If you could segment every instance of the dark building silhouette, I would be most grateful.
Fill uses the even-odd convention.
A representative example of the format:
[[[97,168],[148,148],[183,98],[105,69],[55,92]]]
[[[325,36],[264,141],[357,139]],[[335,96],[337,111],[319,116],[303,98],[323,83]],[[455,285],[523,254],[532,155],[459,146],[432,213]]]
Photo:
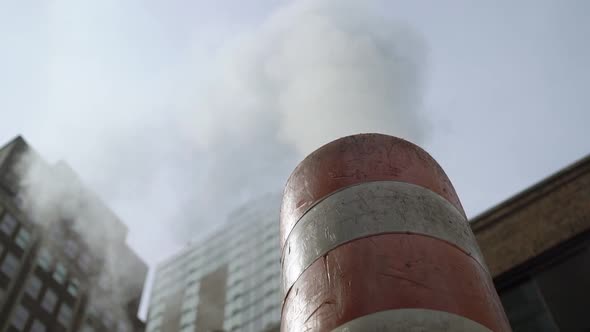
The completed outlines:
[[[17,137],[0,149],[0,331],[144,331],[144,324],[137,317],[139,302],[148,266],[126,245],[127,228],[97,197],[84,186],[73,171],[64,162],[49,166],[21,137]],[[41,182],[40,188],[26,186],[33,185],[27,177],[32,170]],[[56,193],[51,192],[53,184],[60,189]],[[23,193],[27,190],[39,190],[38,196],[33,192]],[[42,214],[35,210],[35,206],[42,206]]]
[[[590,155],[473,219],[472,226],[492,275],[514,332],[529,332],[557,331],[580,332],[590,331],[590,320],[588,316],[590,305]]]

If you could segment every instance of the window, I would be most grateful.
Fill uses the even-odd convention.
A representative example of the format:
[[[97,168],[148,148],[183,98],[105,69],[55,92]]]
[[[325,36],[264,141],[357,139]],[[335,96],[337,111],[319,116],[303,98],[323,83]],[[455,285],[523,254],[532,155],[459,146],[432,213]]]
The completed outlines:
[[[8,253],[4,259],[1,266],[0,267],[0,271],[1,271],[6,275],[11,278],[13,278],[16,274],[18,270],[19,264],[20,264],[18,258],[11,253]]]
[[[58,322],[63,325],[63,326],[68,327],[72,317],[72,310],[66,303],[62,303],[59,310],[58,315]]]
[[[25,292],[31,296],[32,298],[37,299],[39,295],[40,291],[42,287],[42,282],[37,276],[33,275],[29,280],[26,286]]]
[[[66,278],[67,271],[65,267],[62,263],[58,262],[56,265],[55,271],[53,275],[53,277],[58,283],[63,284]]]
[[[32,332],[45,332],[46,330],[46,328],[44,324],[38,320],[36,320],[38,319],[34,320],[30,330]]]
[[[5,213],[0,224],[0,230],[8,236],[11,237],[17,225],[17,221],[10,214],[6,213]]]
[[[78,250],[78,246],[76,242],[72,239],[68,239],[64,247],[64,251],[68,257],[72,259],[76,257]]]
[[[81,254],[78,260],[78,266],[85,272],[89,272],[91,265],[91,257],[86,253],[82,253],[84,254]]]
[[[47,249],[43,248],[40,252],[38,259],[38,265],[47,272],[50,268],[52,259],[51,255]]]
[[[16,242],[17,245],[23,250],[27,248],[30,242],[31,234],[26,228],[22,227],[21,227],[17,235]]]
[[[74,297],[76,297],[78,293],[79,285],[79,283],[77,279],[73,278],[70,282],[67,288],[68,293]]]
[[[27,322],[29,315],[29,313],[27,309],[26,309],[21,305],[19,305],[16,309],[14,313],[11,321],[11,325],[20,331],[24,330],[24,328]]]
[[[55,307],[57,302],[57,296],[55,292],[48,288],[45,292],[45,293],[43,297],[41,305],[43,309],[50,313],[53,313]]]

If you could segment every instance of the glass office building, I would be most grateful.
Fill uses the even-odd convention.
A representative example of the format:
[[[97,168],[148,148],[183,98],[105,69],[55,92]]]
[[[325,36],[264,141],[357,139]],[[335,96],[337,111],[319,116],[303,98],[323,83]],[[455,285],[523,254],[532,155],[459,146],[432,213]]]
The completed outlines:
[[[280,272],[278,230],[279,195],[268,195],[248,204],[230,215],[227,224],[213,235],[197,243],[192,244],[180,253],[158,266],[151,294],[147,326],[147,331],[153,332],[196,331],[232,331],[255,332],[278,330],[280,315],[280,303],[279,286]]]

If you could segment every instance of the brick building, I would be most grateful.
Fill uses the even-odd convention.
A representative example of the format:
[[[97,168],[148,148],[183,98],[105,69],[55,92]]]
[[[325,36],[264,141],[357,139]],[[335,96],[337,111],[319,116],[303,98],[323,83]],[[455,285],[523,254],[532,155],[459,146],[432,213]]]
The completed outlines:
[[[21,137],[17,137],[0,149],[0,331],[144,331],[144,325],[137,317],[140,297],[148,266],[125,244],[127,228],[97,197],[84,186],[73,171],[64,162],[49,166]],[[33,160],[46,185],[60,185],[59,195],[48,196],[39,193],[39,199],[48,201],[35,202],[36,196],[23,195],[24,167],[22,163],[25,157]],[[46,203],[44,213],[34,213],[30,206]],[[51,201],[57,197],[62,201]]]
[[[590,305],[590,155],[471,220],[472,227],[493,277],[514,332],[543,331],[590,331],[590,320],[588,316]]]

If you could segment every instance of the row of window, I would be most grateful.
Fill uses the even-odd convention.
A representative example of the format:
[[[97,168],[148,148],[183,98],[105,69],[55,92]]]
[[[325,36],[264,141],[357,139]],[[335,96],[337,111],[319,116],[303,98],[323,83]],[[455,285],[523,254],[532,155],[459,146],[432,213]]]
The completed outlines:
[[[280,278],[280,270],[278,266],[272,265],[273,266],[268,266],[260,271],[248,274],[242,273],[229,275],[227,283],[228,290],[226,294],[226,298],[231,301],[237,295],[248,291],[252,289],[259,289],[265,285],[270,283],[278,285]]]
[[[55,313],[59,300],[58,293],[49,287],[47,287],[39,303],[41,308],[51,315]],[[29,319],[29,312],[21,303],[17,308],[10,324],[19,331],[23,331]],[[38,300],[44,283],[36,276],[32,275],[26,284],[25,293],[34,300]],[[57,322],[67,328],[71,322],[73,317],[73,310],[68,304],[62,301],[57,312]],[[102,316],[102,323],[111,331],[115,326],[115,320],[109,312]],[[29,331],[36,331],[41,332],[45,331],[45,325],[37,319],[34,319]],[[122,332],[130,330],[125,322],[119,322],[116,330]],[[87,331],[91,331],[92,327],[88,325],[86,328]],[[92,311],[92,306],[88,311]]]
[[[184,311],[182,313],[180,322],[181,326],[183,326],[188,325],[192,323],[196,320],[197,312],[196,308],[193,308],[195,309]]]
[[[271,240],[276,236],[276,241],[278,244],[278,230],[261,223],[255,224],[244,222],[238,227],[232,227],[217,233],[180,257],[176,257],[174,261],[166,263],[160,268],[156,277],[156,284],[160,284],[161,279],[174,278],[173,276],[181,274],[182,267],[193,265],[199,267],[215,261],[223,260],[230,251],[234,248],[239,248],[246,244],[252,248],[242,248],[249,250],[244,250],[235,256],[229,257],[230,260],[237,258],[245,252],[259,247],[260,241],[257,235],[262,233],[265,235],[264,242]]]
[[[5,213],[2,218],[0,222],[0,231],[6,235],[7,237],[12,238],[19,224],[17,220],[9,213]],[[24,251],[29,245],[31,240],[32,233],[23,225],[21,225],[16,236],[15,243]]]
[[[181,322],[189,320],[192,313],[196,312],[197,306],[199,302],[198,289],[198,285],[195,287],[191,287],[185,291],[182,306]],[[150,304],[149,319],[152,320],[157,318],[163,314],[165,310],[166,306],[166,302],[162,300],[160,301],[154,301]]]
[[[25,287],[25,292],[30,295],[33,299],[37,299],[41,290],[43,287],[43,283],[41,279],[36,275],[32,275],[29,279]],[[72,280],[68,285],[67,289],[68,293],[74,297],[77,296],[78,292],[79,285],[77,280]],[[48,289],[52,293],[56,294],[49,289]]]
[[[228,319],[224,322],[224,326],[227,331],[238,332],[259,332],[270,325],[280,322],[280,306],[276,305],[277,306],[267,307],[265,311],[249,319],[243,320],[232,319]]]
[[[161,301],[171,294],[177,291],[179,287],[188,288],[192,287],[197,284],[201,277],[213,271],[226,263],[225,257],[219,257],[219,260],[212,260],[206,264],[204,264],[197,268],[193,267],[192,266],[188,272],[186,267],[182,268],[176,273],[166,276],[166,279],[157,282],[152,291],[151,301],[152,303]]]
[[[259,273],[262,271],[274,272],[279,270],[280,266],[274,252],[269,250],[266,259],[255,262],[243,262],[230,266],[231,270],[229,277],[229,287],[232,287],[244,280],[252,276],[264,277]],[[155,286],[152,292],[152,301],[157,302],[161,300],[178,288],[183,286],[189,288],[197,284],[203,275],[209,273],[225,263],[225,261],[221,259],[215,262],[211,262],[211,265],[204,267],[199,270],[192,270],[192,274],[189,274],[187,278],[182,280],[178,274],[178,279],[170,279],[166,282]],[[259,264],[265,264],[261,266],[256,266]]]
[[[7,236],[11,238],[18,224],[18,222],[9,213],[5,213],[0,224],[0,231],[1,231]]]
[[[155,284],[160,285],[172,279],[177,279],[182,278],[185,273],[187,273],[187,267],[192,267],[194,270],[206,265],[214,264],[222,258],[226,256],[228,248],[224,245],[229,242],[225,240],[217,242],[207,241],[202,245],[198,246],[179,257],[175,257],[173,261],[164,264],[157,272]],[[188,271],[189,274],[195,271]]]
[[[64,285],[66,284],[68,273],[66,266],[60,261],[55,261],[55,267],[52,274],[53,279],[59,284]],[[52,262],[52,257],[48,250],[42,249],[38,257],[37,263],[43,270],[47,272],[51,272]],[[79,286],[79,280],[73,276],[67,284],[67,290],[73,297],[77,297]]]
[[[159,331],[159,328],[160,330],[163,319],[163,318],[160,314],[159,316],[152,318],[150,318],[148,322],[146,331],[148,332],[152,332]]]
[[[190,324],[181,325],[181,327],[180,332],[191,332],[195,331],[195,325],[194,323],[190,323]]]
[[[273,254],[261,257],[255,261],[249,262],[237,262],[231,265],[228,282],[230,286],[239,280],[259,276],[264,272],[279,271],[280,267],[277,256]]]
[[[279,298],[279,274],[278,273],[269,276],[266,282],[261,283],[248,290],[242,291],[242,293],[234,298],[233,301],[227,301],[228,305],[227,309],[234,307],[261,306],[265,304],[271,304],[274,306],[278,306]],[[195,317],[193,315],[198,304],[198,287],[192,287],[187,289],[183,303],[183,313],[181,317],[182,323],[189,323],[193,322]],[[156,318],[164,312],[165,305],[165,301],[160,301],[156,302],[152,302],[150,313],[150,320]],[[245,296],[249,294],[255,295],[253,296],[255,297]],[[240,289],[236,287],[235,290],[239,291]],[[259,294],[263,296],[257,296],[254,294]],[[250,297],[253,301],[248,301]],[[261,302],[263,298],[265,302]],[[191,288],[193,291],[189,292]]]
[[[19,331],[23,331],[27,324],[31,315],[30,315],[29,311],[23,304],[19,304],[15,310],[11,322],[12,326]],[[55,308],[58,301],[58,297],[52,290],[48,289],[43,296],[41,303],[41,307],[50,314],[53,314]],[[66,328],[68,327],[72,320],[73,316],[73,312],[71,307],[65,303],[61,303],[57,316],[57,321]],[[39,320],[34,318],[30,331],[34,331],[41,332],[46,330],[45,325]]]
[[[17,274],[20,267],[20,260],[17,256],[10,252],[7,252],[5,256],[0,265],[0,272],[1,272],[9,278],[14,278]]]
[[[266,224],[275,223],[277,218],[269,218],[264,224],[260,223],[253,224],[244,223],[237,227],[216,234],[210,238],[205,243],[162,267],[157,273],[155,286],[152,292],[148,327],[148,331],[157,331],[160,325],[165,306],[165,298],[172,293],[177,291],[178,287],[185,287],[186,291],[182,307],[183,311],[180,317],[181,327],[190,328],[196,318],[196,307],[198,303],[198,284],[201,277],[229,261],[240,263],[234,265],[229,275],[232,279],[232,284],[234,293],[254,293],[254,287],[263,295],[252,302],[248,301],[252,305],[257,301],[257,305],[263,307],[262,299],[267,290],[264,285],[264,281],[279,277],[279,269],[278,230]],[[271,292],[277,292],[271,295],[273,305],[278,305],[278,282]],[[233,300],[234,304],[242,303],[241,299]],[[245,288],[250,288],[251,280],[255,283],[252,290]],[[255,275],[262,280],[256,280]],[[224,241],[225,237],[230,240]]]
[[[245,330],[256,332],[260,331],[259,327],[263,327],[269,324],[278,322],[280,318],[280,313],[278,310],[280,307],[278,295],[278,290],[265,294],[266,297],[258,299],[250,303],[248,307],[235,311],[225,320],[224,325],[229,327],[233,327],[232,331]],[[180,319],[181,331],[189,330],[193,331],[195,322],[197,315],[197,311],[198,297],[190,299],[196,301],[191,306],[183,309]],[[159,331],[163,320],[164,304],[160,304],[157,308],[157,313],[150,313],[150,319],[147,331],[152,332]],[[226,313],[231,307],[225,307]]]
[[[67,239],[63,248],[64,251],[69,258],[73,259],[77,257],[77,265],[82,271],[86,273],[90,272],[92,265],[92,257],[86,252],[82,252],[77,256],[79,250],[78,244],[72,239]],[[49,270],[53,260],[51,253],[44,247],[40,252],[39,256],[39,260],[38,264],[46,270]],[[63,264],[57,261],[56,265],[63,266]]]
[[[67,328],[73,320],[74,311],[71,305],[60,299],[61,292],[55,288],[54,283],[46,284],[45,279],[36,274],[41,271],[33,269],[31,274],[24,284],[22,296],[23,302],[17,304],[7,322],[11,328],[20,331],[44,332],[52,329],[52,324],[60,324]],[[36,265],[58,284],[62,285],[70,296],[75,297],[79,295],[80,284],[77,278],[72,276],[74,271],[68,271],[70,267],[54,257],[46,248],[41,248],[36,258]],[[13,239],[15,244],[24,251],[31,246],[32,234],[27,225],[22,224],[9,213],[0,214],[0,236],[5,236]],[[24,255],[17,251],[13,252],[9,251],[0,242],[0,273],[11,279],[16,278],[21,267]],[[82,271],[89,272],[93,265],[93,259],[88,253],[81,251],[77,242],[73,239],[66,239],[61,247],[64,256],[72,260]],[[112,317],[109,321],[107,316],[105,323],[109,330],[130,331],[126,322],[117,323]],[[55,323],[46,322],[47,317],[34,314],[40,310],[55,318]],[[83,327],[83,331],[93,331],[92,327],[88,325]],[[0,302],[2,302],[5,290],[0,290]],[[38,306],[35,310],[31,305]],[[103,284],[99,280],[99,285]]]
[[[24,306],[20,305],[16,308],[11,321],[11,326],[15,328],[16,330],[20,331],[24,331],[26,325],[29,319],[29,312]],[[30,328],[29,331],[34,332],[46,332],[46,327],[39,319],[34,319]]]
[[[239,318],[239,320],[248,319],[256,316],[260,313],[268,308],[272,308],[278,306],[280,301],[278,289],[272,289],[265,293],[263,296],[249,299],[245,298],[243,302],[237,305],[232,305],[228,304],[226,311],[226,317],[231,319],[232,318]]]

